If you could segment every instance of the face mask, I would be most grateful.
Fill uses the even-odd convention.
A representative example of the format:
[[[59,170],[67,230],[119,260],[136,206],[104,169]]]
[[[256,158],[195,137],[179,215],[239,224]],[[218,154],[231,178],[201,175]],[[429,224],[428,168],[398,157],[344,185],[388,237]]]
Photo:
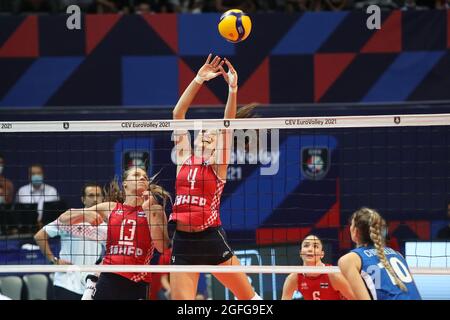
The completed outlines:
[[[41,175],[32,175],[31,178],[31,183],[35,185],[38,185],[43,183],[43,176]]]
[[[0,167],[0,176],[2,174],[4,167],[2,164]]]

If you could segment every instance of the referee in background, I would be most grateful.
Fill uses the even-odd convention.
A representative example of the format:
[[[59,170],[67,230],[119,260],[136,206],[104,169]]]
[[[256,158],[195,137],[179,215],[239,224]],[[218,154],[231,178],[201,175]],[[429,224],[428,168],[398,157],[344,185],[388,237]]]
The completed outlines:
[[[90,240],[79,235],[75,236],[70,232],[59,229],[57,219],[45,226],[36,233],[34,237],[41,250],[50,262],[57,265],[94,265],[102,256],[106,240],[101,237],[97,240]],[[67,273],[61,272],[56,272],[54,278],[54,298],[57,300],[81,300],[85,287],[85,279],[87,274],[83,272],[71,272]],[[102,202],[104,197],[102,189],[97,183],[86,183],[83,187],[81,200],[85,208],[91,207]],[[58,256],[54,255],[49,245],[48,238],[52,238],[60,235],[61,249]],[[99,234],[106,234],[107,230],[107,223],[102,223],[97,227],[105,230],[99,230]]]

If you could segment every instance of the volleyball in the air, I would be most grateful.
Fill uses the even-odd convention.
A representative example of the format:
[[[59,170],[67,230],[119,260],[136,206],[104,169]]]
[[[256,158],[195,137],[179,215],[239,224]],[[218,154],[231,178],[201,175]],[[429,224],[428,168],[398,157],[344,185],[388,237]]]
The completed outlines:
[[[250,17],[245,13],[241,10],[237,9],[231,9],[222,14],[218,27],[220,35],[228,41],[233,43],[237,43],[242,41],[246,39],[249,35],[252,27],[252,23]]]

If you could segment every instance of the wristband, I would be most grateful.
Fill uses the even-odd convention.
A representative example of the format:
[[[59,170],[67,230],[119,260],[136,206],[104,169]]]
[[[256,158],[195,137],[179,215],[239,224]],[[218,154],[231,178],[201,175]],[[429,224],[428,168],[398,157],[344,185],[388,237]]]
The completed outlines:
[[[194,79],[195,82],[199,84],[203,84],[204,80],[204,79],[197,75]]]
[[[233,87],[229,86],[229,92],[236,93],[238,89],[237,85],[236,87]]]

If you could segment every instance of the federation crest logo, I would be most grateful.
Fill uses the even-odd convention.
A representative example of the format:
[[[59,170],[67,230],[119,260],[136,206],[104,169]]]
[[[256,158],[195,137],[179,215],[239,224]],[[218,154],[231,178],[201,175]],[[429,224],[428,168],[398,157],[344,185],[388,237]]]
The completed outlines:
[[[225,128],[228,128],[230,125],[230,121],[228,120],[224,120],[224,124]]]
[[[328,172],[330,164],[329,157],[329,149],[325,147],[321,148],[306,148],[302,149],[301,154],[301,167],[302,173],[307,179],[314,180],[320,180],[324,178]]]
[[[396,124],[400,124],[401,120],[401,118],[397,116],[395,117],[394,118],[394,123]]]
[[[70,126],[69,122],[63,122],[63,127],[65,130],[69,129],[69,125]]]
[[[145,171],[147,171],[149,166],[150,160],[150,153],[146,150],[131,150],[123,153],[123,169],[124,167],[126,171],[127,170],[132,167],[137,167],[141,168]]]

